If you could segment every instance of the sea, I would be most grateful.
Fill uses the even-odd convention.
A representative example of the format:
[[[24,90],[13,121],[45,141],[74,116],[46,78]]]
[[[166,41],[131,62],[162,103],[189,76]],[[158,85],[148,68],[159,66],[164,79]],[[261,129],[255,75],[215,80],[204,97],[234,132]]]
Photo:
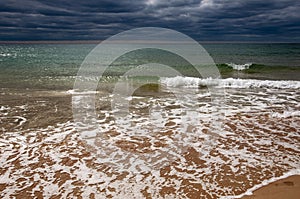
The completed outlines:
[[[94,43],[75,42],[17,43],[0,43],[0,197],[5,199],[14,197],[39,198],[240,198],[267,184],[292,175],[300,175],[300,43],[229,43],[207,42],[200,43],[214,62],[218,77],[203,77],[187,63],[165,52],[150,49],[128,53],[117,59],[99,78],[97,71],[91,71],[93,79],[84,80],[79,71],[90,52],[98,45]],[[166,58],[174,70],[168,68],[162,72],[175,71],[179,72],[171,75],[163,73],[149,76],[154,69],[160,72],[161,65],[144,65]],[[85,81],[97,83],[91,90],[78,89]],[[111,49],[109,45],[106,47],[108,56]],[[174,45],[170,48],[179,49],[180,45]],[[147,71],[144,76],[139,71]]]

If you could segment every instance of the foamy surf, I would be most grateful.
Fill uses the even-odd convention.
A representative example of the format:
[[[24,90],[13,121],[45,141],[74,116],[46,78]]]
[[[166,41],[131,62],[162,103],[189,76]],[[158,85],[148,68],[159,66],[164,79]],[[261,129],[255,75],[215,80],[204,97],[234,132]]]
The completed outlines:
[[[228,88],[264,88],[293,89],[299,89],[300,87],[300,81],[285,80],[268,80],[246,79],[236,79],[232,78],[222,79],[217,79],[207,78],[205,79],[192,77],[188,77],[176,76],[178,77],[165,78],[161,78],[160,81],[163,84],[169,87],[181,87],[196,88],[200,86],[216,86]]]
[[[97,95],[98,131],[91,131],[96,136],[92,139],[81,139],[72,121],[37,129],[22,129],[28,122],[28,112],[40,102],[42,107],[49,106],[48,101],[40,99],[31,106],[22,104],[0,106],[0,120],[9,122],[1,128],[0,141],[0,172],[1,198],[9,198],[15,196],[49,198],[53,197],[66,198],[78,197],[89,198],[200,198],[238,198],[250,194],[256,189],[275,180],[300,173],[299,118],[299,83],[295,81],[279,81],[226,79],[217,81],[204,79],[176,77],[172,78],[160,79],[166,90],[181,93],[184,87],[185,101],[180,101],[172,94],[161,97],[149,96],[139,96],[125,97],[130,105],[130,114],[117,123],[114,117],[114,110],[109,109],[113,95],[105,95],[101,92],[88,92],[84,93],[69,91],[66,95],[72,94],[79,97]],[[220,86],[224,84],[226,93],[225,116],[222,129],[210,129],[213,106],[210,93],[205,89],[198,89],[199,85]],[[195,108],[189,114],[183,128],[181,117],[184,113],[182,107],[191,107]],[[153,125],[150,121],[151,117],[158,118]],[[191,102],[191,95],[197,99]]]

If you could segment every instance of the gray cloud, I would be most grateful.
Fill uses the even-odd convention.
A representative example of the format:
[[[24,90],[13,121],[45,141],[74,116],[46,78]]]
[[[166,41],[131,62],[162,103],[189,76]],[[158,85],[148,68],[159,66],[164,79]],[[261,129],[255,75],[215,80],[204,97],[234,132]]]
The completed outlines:
[[[22,1],[12,0],[0,1],[0,25],[1,29],[0,36],[1,40],[100,40],[108,37],[121,31],[136,27],[153,26],[171,28],[182,32],[198,40],[253,40],[264,41],[268,40],[273,41],[300,41],[300,32],[299,28],[300,16],[299,12],[300,8],[300,3],[293,0],[253,0],[249,1],[241,0],[188,0],[184,1],[178,0],[165,1],[161,0],[132,1],[128,0],[117,1],[105,0],[75,1],[64,0],[40,1],[26,0]]]

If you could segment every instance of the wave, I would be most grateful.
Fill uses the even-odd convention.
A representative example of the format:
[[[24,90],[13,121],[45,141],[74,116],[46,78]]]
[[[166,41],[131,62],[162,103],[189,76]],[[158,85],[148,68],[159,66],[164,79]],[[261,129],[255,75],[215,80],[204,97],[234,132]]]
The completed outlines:
[[[252,65],[252,63],[240,64],[231,63],[227,63],[225,64],[231,67],[235,70],[241,71],[242,70],[249,69]]]
[[[270,65],[255,63],[249,62],[247,62],[243,64],[229,63],[220,63],[216,64],[219,69],[228,70],[235,71],[233,70],[244,71],[266,71],[281,70],[285,70],[283,69],[290,70],[299,70],[300,66],[293,66],[275,65]]]
[[[246,79],[236,79],[232,78],[220,79],[214,79],[210,78],[204,79],[192,77],[188,77],[176,76],[178,77],[164,78],[160,78],[160,82],[168,87],[187,87],[194,88],[204,86],[216,86],[234,88],[276,88],[289,89],[287,88],[295,89],[299,89],[300,87],[300,81],[286,80],[268,80]]]

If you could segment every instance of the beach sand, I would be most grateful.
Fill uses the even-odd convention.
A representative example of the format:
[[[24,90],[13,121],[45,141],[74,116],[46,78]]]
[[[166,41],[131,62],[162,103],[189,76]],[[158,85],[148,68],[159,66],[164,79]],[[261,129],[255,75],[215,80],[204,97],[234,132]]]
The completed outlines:
[[[296,176],[291,176],[287,178],[276,181],[265,186],[253,192],[253,195],[243,197],[243,199],[299,199],[300,197],[300,175],[294,175]]]
[[[181,135],[176,132],[176,112],[170,115],[164,126],[168,131],[156,131],[151,134],[124,134],[128,132],[115,128],[102,133],[94,141],[94,147],[86,144],[74,127],[72,119],[71,93],[62,91],[2,89],[0,97],[0,116],[1,121],[0,130],[0,198],[113,198],[220,198],[220,196],[239,195],[273,177],[279,177],[298,167],[299,163],[299,116],[291,117],[289,112],[282,111],[282,103],[293,110],[297,109],[296,89],[291,89],[284,91],[274,89],[264,90],[243,89],[243,93],[233,89],[227,91],[232,97],[228,104],[233,111],[224,122],[226,135],[219,136],[210,131],[205,109],[201,110],[200,126],[202,130],[193,132],[196,127],[191,125],[187,128],[188,133],[178,139],[173,135]],[[300,177],[296,176],[273,183],[255,191],[253,195],[244,198],[299,198],[299,187]],[[109,106],[110,98],[105,98],[99,92],[99,100],[96,107],[103,108],[100,119],[106,124],[110,121]],[[172,101],[167,95],[158,102],[171,110],[177,110],[178,105],[168,103]],[[205,104],[209,103],[209,96],[200,93],[201,103]],[[132,106],[132,110],[136,111],[142,119],[144,108]],[[147,103],[147,99],[135,98],[131,100],[133,105],[139,105],[138,100]],[[111,157],[111,150],[117,151],[120,155]],[[189,145],[184,145],[180,141],[183,137]],[[173,152],[163,153],[165,149],[174,149]],[[101,162],[102,158],[112,158],[105,162]],[[251,111],[244,108],[251,105]],[[177,150],[177,146],[182,147],[182,151]],[[238,103],[245,106],[235,107]],[[255,99],[246,97],[255,95]],[[134,127],[128,125],[129,130]],[[214,137],[214,143],[210,142]],[[132,163],[127,163],[133,159]],[[131,166],[137,162],[136,166]]]

